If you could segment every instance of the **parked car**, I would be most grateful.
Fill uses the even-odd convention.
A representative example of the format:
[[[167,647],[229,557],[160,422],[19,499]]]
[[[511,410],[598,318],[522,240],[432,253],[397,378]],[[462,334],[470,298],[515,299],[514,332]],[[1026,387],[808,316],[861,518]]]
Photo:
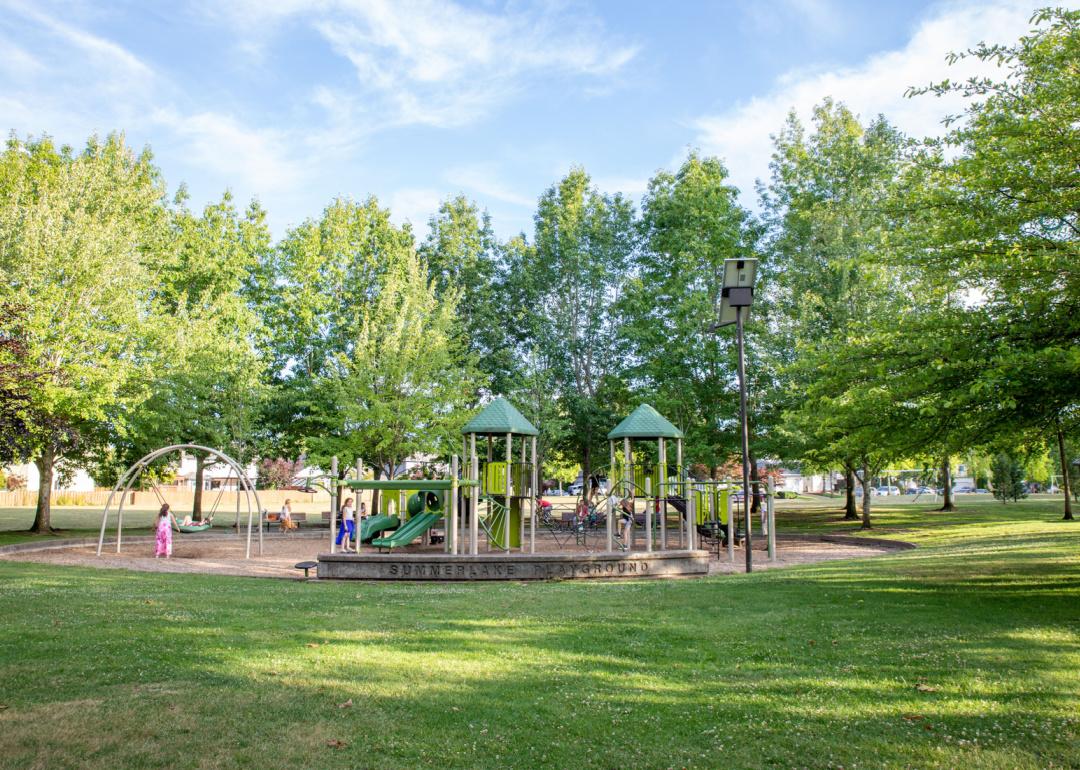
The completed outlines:
[[[882,486],[876,488],[876,493],[883,496],[890,495],[900,495],[901,493],[899,488],[895,486]]]
[[[953,494],[967,494],[976,492],[976,488],[971,485],[958,485],[953,487]]]
[[[977,494],[990,494],[990,490],[982,488],[978,488],[973,491]]]
[[[568,494],[572,496],[576,496],[580,494],[582,490],[583,486],[582,482],[576,481],[571,484],[567,490]]]
[[[916,495],[929,494],[931,495],[938,494],[937,490],[931,487],[925,486],[921,486],[908,490],[908,494]]]

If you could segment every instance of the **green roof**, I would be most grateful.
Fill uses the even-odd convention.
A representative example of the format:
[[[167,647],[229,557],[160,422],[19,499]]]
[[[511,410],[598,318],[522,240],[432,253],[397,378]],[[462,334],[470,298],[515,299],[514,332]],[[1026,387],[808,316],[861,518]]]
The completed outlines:
[[[683,438],[683,433],[651,406],[647,404],[643,404],[636,409],[608,434],[608,439],[635,438]]]
[[[487,405],[482,411],[468,422],[462,430],[462,434],[487,434],[504,435],[508,433],[519,435],[534,436],[538,435],[538,431],[509,401],[500,396]]]

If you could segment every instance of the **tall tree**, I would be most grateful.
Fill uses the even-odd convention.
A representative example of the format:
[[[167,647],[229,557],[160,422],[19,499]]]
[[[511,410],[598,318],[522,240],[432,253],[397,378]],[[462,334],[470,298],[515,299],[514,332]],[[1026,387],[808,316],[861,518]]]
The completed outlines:
[[[620,195],[605,195],[595,188],[584,170],[577,168],[541,196],[535,218],[535,249],[524,252],[525,262],[517,266],[521,300],[528,315],[526,349],[537,349],[558,383],[558,399],[568,422],[566,449],[580,458],[584,474],[591,473],[594,452],[601,448],[614,416],[603,394],[614,387],[623,363],[617,346],[619,319],[613,310],[626,277],[634,247],[633,205]]]
[[[1053,441],[1061,425],[1074,422],[1080,409],[1080,233],[1080,178],[1075,149],[1080,142],[1080,11],[1050,10],[1035,13],[1031,32],[1013,46],[983,44],[953,57],[991,61],[1008,70],[1003,79],[979,78],[964,82],[945,81],[910,93],[958,93],[971,100],[946,137],[928,142],[905,176],[904,227],[898,231],[903,259],[921,268],[921,291],[949,297],[939,312],[906,318],[903,331],[909,336],[929,332],[935,342],[908,362],[909,370],[920,371],[925,391],[937,393],[945,417],[962,414],[967,440],[983,443],[1034,429]]]
[[[748,214],[737,202],[738,190],[729,184],[727,171],[720,160],[691,153],[676,173],[660,172],[650,181],[639,223],[641,238],[633,277],[620,297],[618,312],[627,320],[620,330],[630,379],[636,392],[678,423],[684,431],[687,455],[715,469],[740,447],[736,422],[731,418],[738,410],[738,394],[732,387],[736,365],[733,335],[718,335],[712,331],[721,294],[724,259],[751,256],[753,247]],[[763,402],[763,363],[751,347],[749,371],[755,381],[750,389],[756,405]],[[754,326],[747,334],[755,337],[764,326],[760,302],[753,312]],[[760,431],[762,413],[756,408],[752,422]]]
[[[477,377],[475,387],[478,397],[483,390],[498,394],[510,394],[520,386],[521,368],[508,332],[509,315],[503,286],[505,282],[500,263],[500,246],[492,230],[489,215],[463,196],[445,200],[429,222],[429,233],[419,250],[428,267],[430,277],[440,298],[455,292],[460,296],[457,307],[463,352],[476,362]]]
[[[259,320],[242,295],[252,273],[269,248],[270,238],[263,211],[254,203],[243,216],[236,210],[229,193],[218,203],[206,206],[199,217],[186,210],[182,192],[173,215],[173,246],[159,270],[155,304],[166,321],[162,343],[165,348],[154,373],[147,402],[131,416],[125,442],[131,455],[139,456],[156,447],[176,443],[193,443],[220,449],[244,463],[254,457],[252,440],[263,395],[263,366],[255,346]],[[201,520],[205,458],[197,453],[193,518]]]
[[[23,322],[26,356],[47,375],[27,390],[34,428],[27,451],[40,473],[40,487],[33,531],[50,531],[51,493],[57,462],[77,459],[109,436],[108,425],[118,412],[135,407],[145,396],[158,315],[153,311],[152,265],[161,260],[169,235],[163,185],[148,151],[135,156],[118,134],[101,140],[92,137],[82,152],[56,148],[48,138],[23,141],[11,139],[0,159],[0,271],[7,279],[0,283],[0,301],[27,308]]]
[[[890,222],[884,206],[898,170],[904,142],[899,133],[880,116],[864,127],[849,109],[828,99],[814,110],[813,131],[808,134],[794,113],[776,139],[769,185],[761,191],[766,231],[763,245],[774,313],[770,339],[771,354],[781,367],[789,417],[786,432],[793,452],[821,468],[843,466],[848,484],[845,519],[857,519],[853,483],[858,476],[864,486],[864,526],[869,522],[868,476],[883,459],[880,441],[889,438],[883,431],[878,437],[863,430],[860,416],[843,417],[836,410],[861,410],[874,399],[861,403],[855,398],[844,398],[849,361],[844,349],[850,341],[896,310],[888,304],[894,289],[890,273],[880,264]]]

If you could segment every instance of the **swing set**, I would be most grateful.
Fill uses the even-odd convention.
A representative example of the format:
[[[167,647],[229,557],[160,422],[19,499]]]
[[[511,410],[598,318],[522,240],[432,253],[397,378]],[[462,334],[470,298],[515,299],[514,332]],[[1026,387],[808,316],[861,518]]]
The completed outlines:
[[[252,527],[258,531],[258,555],[263,553],[262,520],[262,509],[256,490],[238,462],[218,450],[194,444],[179,444],[162,448],[148,454],[132,465],[123,473],[110,494],[103,513],[96,555],[101,556],[108,523],[114,500],[118,503],[115,512],[116,534],[115,546],[118,554],[121,550],[124,506],[129,493],[145,472],[154,462],[174,453],[197,452],[205,455],[209,466],[224,464],[229,468],[228,475],[220,487],[207,518],[199,522],[177,523],[181,533],[199,533],[208,531],[212,526],[227,484],[236,475],[238,494],[235,527],[238,537],[240,533],[240,502],[239,493],[243,493],[248,516],[245,554],[245,558],[251,558]],[[148,475],[150,486],[161,506],[166,502],[156,481],[152,475]]]

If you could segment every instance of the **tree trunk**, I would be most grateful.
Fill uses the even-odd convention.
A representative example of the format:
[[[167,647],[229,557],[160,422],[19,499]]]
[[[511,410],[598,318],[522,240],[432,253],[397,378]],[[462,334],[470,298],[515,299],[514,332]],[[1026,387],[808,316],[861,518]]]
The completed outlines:
[[[854,466],[850,464],[844,463],[845,485],[845,507],[843,520],[848,520],[853,521],[858,519],[855,490],[856,477]]]
[[[945,454],[942,465],[943,481],[943,497],[944,499],[943,506],[937,510],[944,512],[952,512],[956,510],[953,498],[953,488],[951,473],[951,458]]]
[[[48,446],[42,450],[40,456],[34,461],[39,471],[39,486],[35,518],[31,528],[33,532],[41,534],[52,532],[51,521],[51,494],[54,477],[55,450],[52,446]]]
[[[1066,452],[1066,446],[1063,432],[1059,426],[1057,433],[1062,474],[1062,488],[1065,503],[1063,520],[1074,520],[1071,503],[1071,497],[1070,470],[1069,461]]]
[[[200,454],[196,454],[196,465],[195,486],[192,513],[192,519],[196,521],[202,521],[202,516],[203,486],[204,480],[205,458]]]
[[[865,462],[862,467],[862,474],[861,485],[863,490],[862,519],[861,529],[865,530],[871,528],[871,500],[871,480],[868,466]]]

